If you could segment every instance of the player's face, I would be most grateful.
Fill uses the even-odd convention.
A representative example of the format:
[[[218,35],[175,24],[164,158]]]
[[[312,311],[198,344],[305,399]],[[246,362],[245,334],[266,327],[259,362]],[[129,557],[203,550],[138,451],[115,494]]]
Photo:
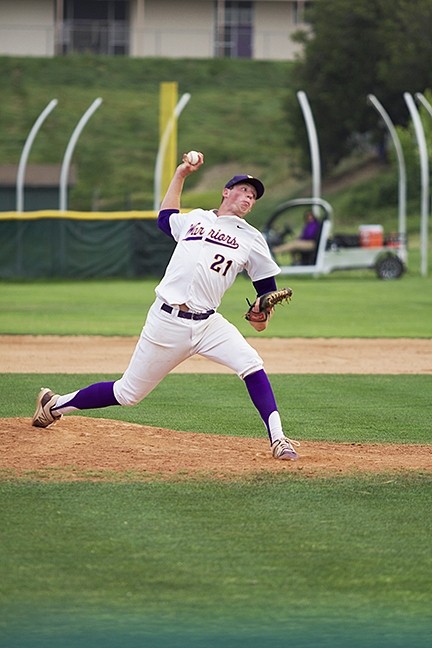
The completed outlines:
[[[252,185],[245,183],[240,183],[228,189],[224,189],[224,200],[223,202],[224,208],[229,209],[231,213],[243,219],[252,209],[257,199],[256,189]]]

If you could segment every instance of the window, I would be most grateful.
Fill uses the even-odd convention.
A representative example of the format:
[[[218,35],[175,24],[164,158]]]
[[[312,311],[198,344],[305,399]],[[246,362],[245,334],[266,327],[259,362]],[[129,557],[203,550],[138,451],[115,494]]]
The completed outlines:
[[[65,0],[64,7],[63,40],[62,47],[63,53],[78,52],[91,52],[99,54],[127,55],[129,50],[129,0]]]
[[[216,33],[215,42],[216,56],[231,58],[252,58],[253,24],[253,1],[237,1],[217,0],[215,4],[216,14]]]

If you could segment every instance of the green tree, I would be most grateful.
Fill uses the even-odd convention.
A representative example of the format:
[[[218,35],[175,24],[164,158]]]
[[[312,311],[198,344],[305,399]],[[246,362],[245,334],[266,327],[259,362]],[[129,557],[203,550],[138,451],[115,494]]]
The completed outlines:
[[[358,0],[354,3],[349,0],[330,0],[325,2],[315,0],[307,13],[312,30],[298,34],[298,38],[304,45],[304,54],[296,64],[293,72],[294,84],[286,103],[288,118],[292,126],[289,133],[290,145],[297,149],[299,165],[304,169],[310,166],[307,134],[296,94],[300,89],[306,92],[316,122],[324,172],[331,168],[365,141],[378,143],[384,138],[384,130],[376,113],[367,103],[367,94],[375,94],[385,107],[396,124],[405,126],[409,119],[409,114],[403,98],[403,92],[422,92],[432,85],[431,64],[432,58],[432,0]]]

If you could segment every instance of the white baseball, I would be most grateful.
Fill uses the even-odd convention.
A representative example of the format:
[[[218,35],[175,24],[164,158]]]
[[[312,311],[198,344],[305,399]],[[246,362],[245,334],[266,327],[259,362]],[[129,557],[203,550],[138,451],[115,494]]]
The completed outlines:
[[[188,162],[192,165],[196,165],[199,161],[199,155],[197,151],[192,150],[187,153],[187,158]]]

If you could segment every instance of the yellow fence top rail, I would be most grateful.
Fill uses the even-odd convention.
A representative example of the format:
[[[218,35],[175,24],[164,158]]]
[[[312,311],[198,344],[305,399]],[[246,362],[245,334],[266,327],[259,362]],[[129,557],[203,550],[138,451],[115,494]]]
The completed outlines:
[[[107,212],[84,212],[72,211],[50,210],[42,210],[38,211],[18,212],[15,211],[5,212],[0,212],[0,220],[21,220],[25,221],[43,219],[49,218],[54,219],[92,220],[120,220],[143,219],[156,219],[158,212],[153,210],[149,211],[141,211],[133,210],[129,211]]]

